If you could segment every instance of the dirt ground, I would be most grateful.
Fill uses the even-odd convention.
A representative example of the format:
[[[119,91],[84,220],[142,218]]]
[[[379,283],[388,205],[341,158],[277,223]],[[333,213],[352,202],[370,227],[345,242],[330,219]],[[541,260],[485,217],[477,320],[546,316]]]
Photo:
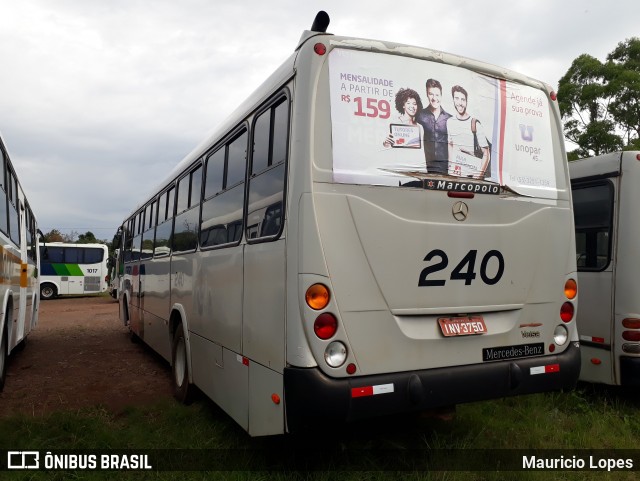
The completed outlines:
[[[53,411],[70,410],[100,405],[115,413],[129,406],[171,397],[170,369],[167,363],[142,345],[131,342],[128,330],[118,319],[118,303],[109,297],[72,297],[40,302],[39,325],[29,336],[24,350],[15,350],[10,357],[4,391],[0,393],[0,417],[18,412],[41,417]]]

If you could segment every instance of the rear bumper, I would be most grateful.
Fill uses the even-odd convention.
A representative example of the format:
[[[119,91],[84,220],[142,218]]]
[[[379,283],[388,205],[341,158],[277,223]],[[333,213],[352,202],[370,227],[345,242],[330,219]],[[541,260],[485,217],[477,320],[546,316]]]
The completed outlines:
[[[325,375],[317,368],[284,368],[285,401],[288,431],[295,431],[307,424],[331,421],[349,421],[383,415],[423,410],[456,404],[517,395],[574,388],[580,372],[580,351],[577,343],[572,343],[565,351],[557,355],[492,362],[472,365],[346,378],[332,378]],[[555,366],[550,368],[545,372],[544,366]]]

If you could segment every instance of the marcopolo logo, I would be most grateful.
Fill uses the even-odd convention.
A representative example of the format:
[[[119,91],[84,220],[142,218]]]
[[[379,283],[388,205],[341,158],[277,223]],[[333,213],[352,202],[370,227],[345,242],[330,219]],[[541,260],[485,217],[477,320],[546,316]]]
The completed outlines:
[[[39,469],[40,465],[40,453],[37,451],[8,451],[7,456],[7,468],[11,470],[16,469],[26,470],[27,469]]]
[[[428,190],[443,190],[457,192],[466,192],[470,193],[499,195],[500,191],[500,186],[497,184],[481,183],[462,181],[453,181],[445,180],[429,179],[424,183],[424,188]]]

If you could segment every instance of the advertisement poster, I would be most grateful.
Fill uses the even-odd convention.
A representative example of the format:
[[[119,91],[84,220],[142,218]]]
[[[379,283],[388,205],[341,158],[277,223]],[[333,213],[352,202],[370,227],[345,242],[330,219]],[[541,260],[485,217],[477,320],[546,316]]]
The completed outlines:
[[[545,92],[531,87],[479,74],[465,68],[400,56],[344,49],[333,49],[329,58],[334,182],[393,186],[416,185],[416,180],[439,178],[464,181],[481,180],[508,187],[523,195],[553,199],[557,197],[549,103]]]

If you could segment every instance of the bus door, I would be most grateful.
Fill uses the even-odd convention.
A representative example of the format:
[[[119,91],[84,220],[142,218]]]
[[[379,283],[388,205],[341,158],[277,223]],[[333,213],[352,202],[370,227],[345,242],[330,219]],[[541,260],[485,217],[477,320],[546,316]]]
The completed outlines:
[[[612,355],[614,348],[613,318],[614,286],[615,267],[613,250],[614,242],[613,236],[617,191],[619,187],[619,177],[587,181],[576,181],[573,185],[573,200],[575,216],[576,238],[576,256],[581,294],[578,323],[582,354],[582,366],[580,378],[585,381],[610,383],[615,377],[615,370]]]

